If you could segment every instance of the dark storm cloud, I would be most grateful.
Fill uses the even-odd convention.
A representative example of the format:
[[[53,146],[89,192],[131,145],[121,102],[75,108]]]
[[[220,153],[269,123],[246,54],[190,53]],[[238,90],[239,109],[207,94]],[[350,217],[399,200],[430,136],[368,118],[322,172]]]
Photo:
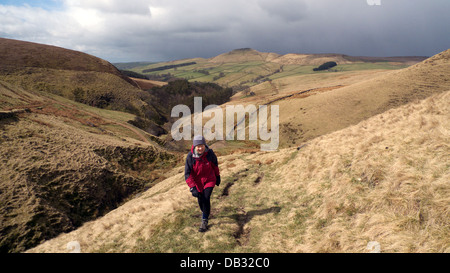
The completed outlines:
[[[258,0],[257,5],[262,8],[262,10],[271,16],[277,17],[284,21],[291,22],[295,22],[300,20],[306,15],[307,7],[304,1],[298,0],[275,1],[271,0]]]
[[[105,0],[101,1],[79,0],[60,0],[61,6],[51,11],[29,6],[0,6],[0,36],[52,44],[82,51],[113,61],[138,61],[142,60],[157,61],[197,57],[211,57],[237,48],[250,47],[261,51],[281,53],[342,53],[352,55],[390,56],[399,55],[433,55],[448,48],[450,44],[449,19],[447,12],[450,8],[450,0],[381,0],[381,6],[369,6],[366,0],[282,0],[278,1],[266,0],[186,0]]]

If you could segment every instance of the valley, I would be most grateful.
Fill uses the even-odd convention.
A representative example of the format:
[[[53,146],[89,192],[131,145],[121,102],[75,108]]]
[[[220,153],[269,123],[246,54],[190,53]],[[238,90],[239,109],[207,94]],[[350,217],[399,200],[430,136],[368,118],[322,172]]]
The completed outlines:
[[[197,58],[164,63],[122,64],[124,69],[144,75],[150,79],[131,78],[120,72],[121,64],[112,65],[95,57],[63,49],[1,38],[0,99],[0,136],[2,167],[0,171],[1,252],[68,252],[67,243],[78,241],[82,252],[224,252],[236,253],[257,252],[365,252],[368,241],[379,241],[383,252],[448,252],[449,174],[450,49],[431,57],[391,57],[385,58],[355,57],[338,54],[286,54],[264,53],[251,49],[238,49],[209,59]],[[169,131],[174,119],[169,117],[171,107],[180,103],[192,106],[194,96],[203,96],[207,101],[204,106],[218,100],[223,111],[228,105],[279,105],[279,146],[277,152],[260,151],[261,141],[211,141],[208,145],[217,153],[223,183],[213,191],[213,207],[210,230],[201,235],[196,230],[200,216],[184,180],[184,160],[191,141],[174,141]],[[338,65],[327,71],[314,72],[313,68],[333,60]],[[12,46],[19,48],[14,56],[10,55]],[[222,101],[231,89],[227,102]]]

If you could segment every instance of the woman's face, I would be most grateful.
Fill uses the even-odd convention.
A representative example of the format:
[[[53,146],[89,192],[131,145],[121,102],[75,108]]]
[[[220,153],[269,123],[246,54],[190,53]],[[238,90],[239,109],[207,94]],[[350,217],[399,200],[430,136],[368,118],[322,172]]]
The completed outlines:
[[[195,145],[195,149],[197,153],[198,154],[202,154],[205,150],[205,145],[201,144],[196,146]]]

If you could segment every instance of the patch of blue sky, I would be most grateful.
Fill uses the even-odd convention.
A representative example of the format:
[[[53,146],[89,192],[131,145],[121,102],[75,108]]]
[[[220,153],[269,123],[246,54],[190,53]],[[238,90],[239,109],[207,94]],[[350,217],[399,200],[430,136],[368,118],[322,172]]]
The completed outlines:
[[[53,10],[62,8],[63,4],[63,0],[0,0],[0,5],[7,6],[19,6],[17,7],[23,6],[27,6],[45,9],[46,10]]]

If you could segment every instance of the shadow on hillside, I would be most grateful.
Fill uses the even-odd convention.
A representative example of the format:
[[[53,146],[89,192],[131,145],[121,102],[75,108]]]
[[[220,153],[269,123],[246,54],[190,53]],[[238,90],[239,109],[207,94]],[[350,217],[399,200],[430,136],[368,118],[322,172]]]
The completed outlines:
[[[229,215],[223,216],[222,217],[230,218],[241,223],[243,225],[244,225],[251,221],[254,216],[258,216],[263,215],[270,213],[278,213],[281,211],[281,207],[280,207],[275,206],[270,208],[258,210],[254,210],[246,212],[246,211],[241,209],[242,213],[237,213]]]
[[[248,233],[244,228],[246,224],[250,222],[253,218],[253,217],[263,215],[270,213],[278,213],[281,211],[281,207],[279,207],[275,206],[270,208],[257,210],[248,211],[244,211],[242,208],[240,213],[236,213],[231,215],[223,216],[224,217],[230,218],[234,220],[238,226],[237,230],[233,233],[233,235],[237,241],[240,246],[241,244],[241,237],[247,237]]]
[[[18,122],[19,120],[19,118],[13,115],[9,116],[4,115],[6,116],[2,117],[4,116],[0,116],[0,130],[4,130],[4,129],[6,125],[10,125]]]

